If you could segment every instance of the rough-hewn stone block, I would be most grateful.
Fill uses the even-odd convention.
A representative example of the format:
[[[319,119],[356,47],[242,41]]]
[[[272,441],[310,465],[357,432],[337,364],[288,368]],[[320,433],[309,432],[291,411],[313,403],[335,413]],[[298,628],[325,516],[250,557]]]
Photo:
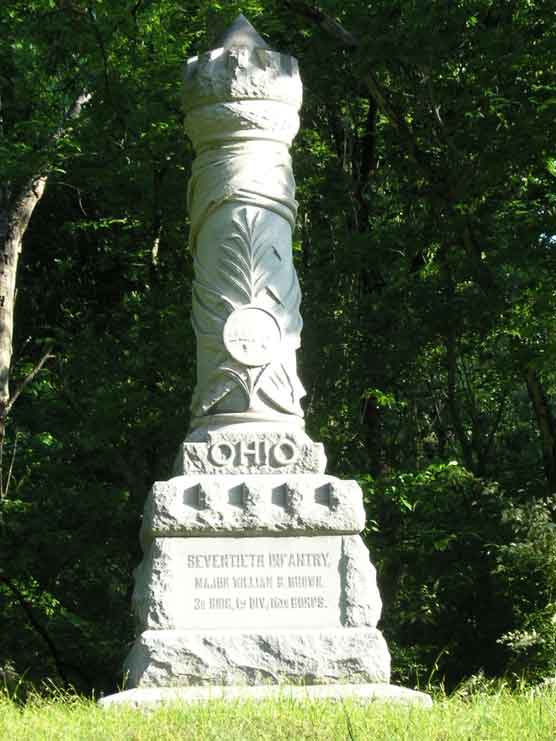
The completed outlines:
[[[147,631],[140,636],[126,662],[129,685],[133,687],[164,687],[196,685],[253,685],[269,683],[307,683],[311,684],[388,682],[390,673],[390,656],[381,632],[371,628],[354,628],[320,629],[316,626],[311,630],[209,631]]]

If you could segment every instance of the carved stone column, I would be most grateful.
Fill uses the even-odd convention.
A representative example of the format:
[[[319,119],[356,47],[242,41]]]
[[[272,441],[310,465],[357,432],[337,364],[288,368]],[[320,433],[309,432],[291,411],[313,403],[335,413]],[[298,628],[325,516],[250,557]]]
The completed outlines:
[[[189,60],[185,66],[184,99],[186,130],[197,151],[188,193],[191,228],[190,245],[194,258],[193,321],[197,339],[197,384],[192,404],[192,438],[199,439],[208,429],[219,429],[232,424],[251,424],[251,429],[303,429],[303,413],[299,401],[305,393],[296,369],[296,353],[301,341],[300,289],[292,258],[292,235],[297,209],[289,146],[298,129],[302,89],[296,59],[269,49],[263,39],[242,19],[221,40],[221,47]]]

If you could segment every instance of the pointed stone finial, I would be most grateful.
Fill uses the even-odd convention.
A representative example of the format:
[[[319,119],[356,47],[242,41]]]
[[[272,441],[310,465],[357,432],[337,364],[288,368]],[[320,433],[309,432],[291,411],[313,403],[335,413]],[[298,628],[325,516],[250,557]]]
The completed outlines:
[[[233,47],[262,48],[269,49],[270,47],[258,33],[250,22],[241,14],[240,14],[219,40],[216,46],[227,50]]]

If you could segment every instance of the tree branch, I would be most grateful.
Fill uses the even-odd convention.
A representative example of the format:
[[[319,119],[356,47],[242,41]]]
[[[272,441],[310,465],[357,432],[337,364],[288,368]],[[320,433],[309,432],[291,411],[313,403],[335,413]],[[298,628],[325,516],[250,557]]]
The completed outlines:
[[[34,379],[41,370],[47,361],[55,356],[51,354],[52,346],[51,344],[30,373],[27,374],[27,375],[17,387],[6,406],[6,416],[9,414],[16,401],[25,389]]]
[[[367,70],[363,78],[363,82],[374,100],[379,110],[387,117],[398,132],[406,146],[409,156],[431,182],[431,171],[418,147],[413,133],[401,114],[394,106],[372,70]],[[284,5],[292,11],[316,24],[343,47],[349,50],[355,50],[360,47],[360,43],[356,36],[347,30],[336,20],[319,8],[299,0],[285,0]]]
[[[538,373],[530,364],[525,370],[524,375],[527,388],[536,418],[541,440],[545,473],[550,494],[554,494],[556,490],[556,421],[549,404],[546,393]]]
[[[16,456],[18,440],[18,434],[16,429],[8,473],[5,486],[3,480],[0,483],[0,499],[7,498],[9,491]],[[2,464],[3,460],[3,449],[5,440],[3,438],[1,442],[0,459],[0,477],[3,477],[3,468]]]
[[[305,2],[299,2],[296,0],[284,0],[283,5],[287,8],[313,22],[334,38],[343,46],[350,48],[355,48],[360,44],[355,36],[348,31],[335,19],[316,6],[311,6]]]
[[[27,228],[35,207],[43,196],[48,176],[45,172],[39,171],[30,177],[19,193],[9,215],[9,226],[13,234],[21,240]],[[57,144],[67,130],[69,123],[80,115],[83,107],[93,96],[87,91],[83,89],[68,109],[60,126],[52,135],[46,148],[48,149]]]
[[[57,648],[43,625],[38,621],[33,613],[33,609],[31,605],[21,592],[15,585],[12,580],[5,576],[0,568],[0,583],[3,583],[12,593],[23,610],[29,622],[35,631],[43,640],[47,646],[54,662],[57,671],[64,684],[68,687],[70,683],[63,668],[63,663]]]

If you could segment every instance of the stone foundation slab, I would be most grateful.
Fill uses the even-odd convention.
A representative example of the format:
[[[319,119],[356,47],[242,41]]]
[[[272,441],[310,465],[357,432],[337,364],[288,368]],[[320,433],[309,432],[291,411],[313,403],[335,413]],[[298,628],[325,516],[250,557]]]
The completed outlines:
[[[122,705],[133,708],[155,707],[164,704],[221,701],[258,701],[270,699],[285,698],[301,702],[326,700],[339,701],[349,699],[365,703],[385,702],[394,703],[404,706],[420,706],[428,709],[433,705],[430,696],[425,693],[387,684],[343,684],[341,685],[311,685],[305,686],[283,685],[265,685],[242,687],[230,687],[226,686],[173,688],[162,687],[148,688],[138,688],[125,691],[102,698],[98,703],[104,708],[110,708]]]
[[[139,636],[127,659],[124,669],[129,687],[166,687],[277,684],[349,684],[388,683],[390,676],[390,656],[384,639],[379,630],[368,628],[341,628],[324,630],[279,630],[255,632],[221,631],[146,631]]]

